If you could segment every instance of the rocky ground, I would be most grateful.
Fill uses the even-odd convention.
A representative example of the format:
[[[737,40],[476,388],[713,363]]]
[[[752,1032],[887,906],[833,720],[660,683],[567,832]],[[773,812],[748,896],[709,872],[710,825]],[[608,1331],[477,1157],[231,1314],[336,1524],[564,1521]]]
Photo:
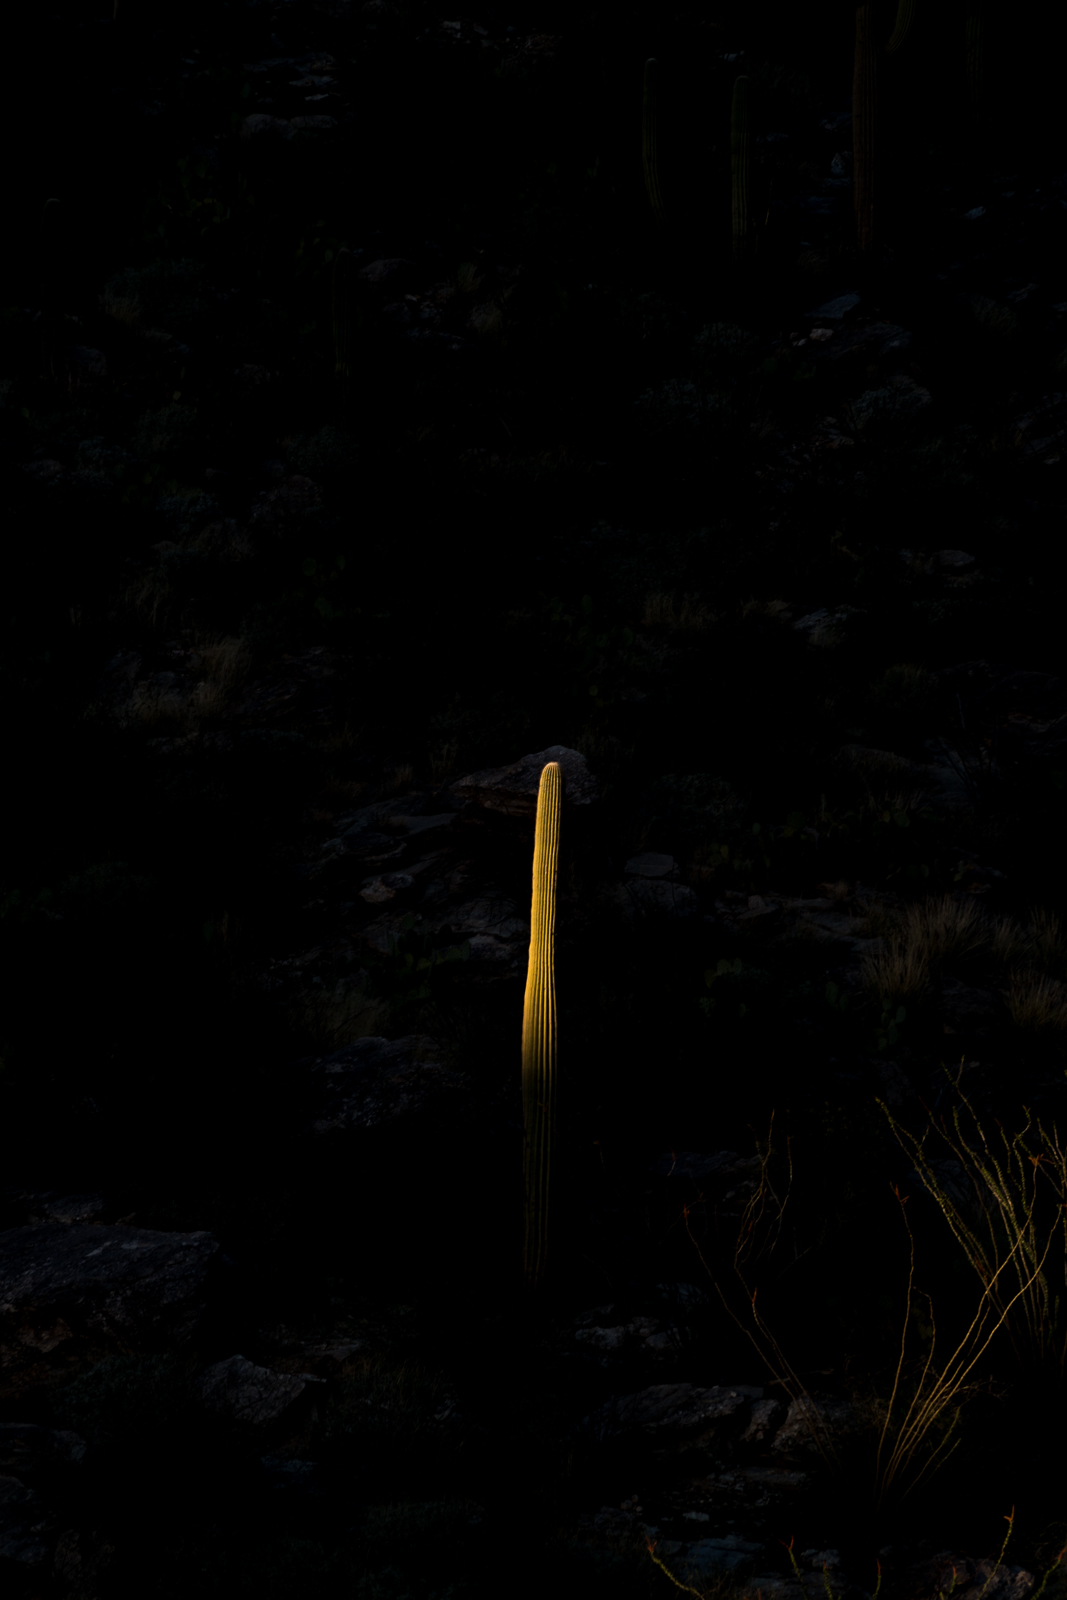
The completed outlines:
[[[12,50],[16,244],[5,259],[0,384],[7,839],[0,892],[5,990],[0,1037],[0,1579],[21,1600],[211,1593],[444,1599],[572,1586],[603,1594],[1022,1600],[1061,1590],[1063,1348],[1061,1115],[1067,1035],[1067,883],[1059,842],[1067,753],[1059,570],[1067,361],[1067,167],[1048,51],[999,18],[980,115],[967,97],[964,10],[928,18],[885,80],[877,249],[858,258],[852,212],[851,7],[811,23],[775,7],[434,16],[416,0],[155,7],[119,0],[22,18]],[[558,936],[562,1116],[552,1282],[535,1303],[520,1287],[521,1025],[536,784],[546,759],[565,770]],[[949,1357],[985,1300],[977,1233],[963,1252],[944,1220],[999,1192],[992,1242],[1043,1273],[966,1372]],[[739,70],[752,82],[760,241],[753,261],[731,265],[729,103]],[[641,173],[642,68],[662,62],[664,224],[651,215]]]

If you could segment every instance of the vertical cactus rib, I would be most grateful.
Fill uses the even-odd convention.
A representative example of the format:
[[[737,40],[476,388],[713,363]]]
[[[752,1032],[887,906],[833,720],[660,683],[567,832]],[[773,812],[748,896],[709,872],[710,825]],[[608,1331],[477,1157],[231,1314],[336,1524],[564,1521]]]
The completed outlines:
[[[332,278],[332,303],[335,368],[336,376],[346,387],[353,375],[354,353],[358,323],[358,308],[355,300],[353,276],[355,268],[355,260],[347,247],[342,247],[335,260]]]
[[[916,0],[899,0],[895,28],[886,46],[887,53],[894,54],[903,47],[913,27],[916,7]]]
[[[530,946],[522,1033],[522,1075],[524,1146],[524,1277],[528,1288],[537,1289],[544,1279],[547,1255],[550,1191],[554,1154],[556,1099],[557,1031],[554,961],[555,912],[562,792],[562,772],[558,762],[549,762],[541,773],[536,816]]]
[[[853,132],[853,193],[857,232],[857,248],[862,255],[872,251],[874,240],[874,170],[877,99],[877,55],[874,31],[874,7],[870,0],[856,9],[856,22],[852,120]]]
[[[643,142],[642,147],[645,184],[651,207],[658,222],[662,224],[664,220],[664,209],[659,174],[658,149],[659,93],[659,70],[657,61],[651,57],[645,62],[643,94]]]
[[[41,219],[40,251],[41,263],[40,279],[42,298],[42,355],[44,376],[54,379],[57,375],[58,336],[61,314],[61,276],[64,264],[63,246],[66,219],[62,202],[53,196],[44,203]]]
[[[733,252],[735,263],[741,264],[749,259],[751,252],[751,147],[749,79],[743,74],[734,81],[731,108],[731,163]]]

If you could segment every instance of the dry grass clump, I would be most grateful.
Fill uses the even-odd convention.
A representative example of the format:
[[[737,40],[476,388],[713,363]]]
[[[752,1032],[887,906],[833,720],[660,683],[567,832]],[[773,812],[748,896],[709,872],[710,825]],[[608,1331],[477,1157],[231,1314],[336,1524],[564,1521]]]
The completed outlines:
[[[1025,926],[1010,918],[991,918],[975,900],[947,895],[898,910],[872,909],[867,919],[870,933],[883,938],[883,948],[866,956],[863,969],[864,985],[884,1002],[899,1002],[923,994],[945,965],[983,957],[1010,971],[1006,999],[1015,1025],[1034,1033],[1060,1032],[1067,1028],[1067,983],[1060,978],[1067,968],[1067,940],[1058,916],[1044,908],[1034,908]]]
[[[1027,1032],[1041,1035],[1062,1034],[1067,1030],[1067,984],[1032,971],[1011,973],[1007,995],[1008,1010],[1015,1025]]]
[[[121,720],[126,725],[135,724],[147,732],[155,734],[189,732],[189,706],[187,698],[176,690],[147,683],[138,685],[121,709]]]
[[[995,925],[973,900],[960,900],[948,894],[882,917],[884,948],[865,957],[862,970],[864,985],[886,1003],[897,1003],[925,993],[944,964],[990,951]]]
[[[927,952],[931,961],[937,965],[963,957],[988,947],[991,930],[991,920],[974,899],[959,900],[949,894],[909,908],[906,919],[915,944]]]
[[[1031,909],[1026,926],[1006,917],[997,923],[992,944],[993,953],[1002,964],[1022,971],[1033,970],[1054,974],[1067,972],[1067,939],[1058,916],[1046,908],[1039,907]]]
[[[447,779],[456,773],[459,753],[459,746],[456,741],[440,743],[429,752],[431,779],[434,786],[439,787],[445,783]]]
[[[157,628],[168,615],[174,598],[173,589],[164,572],[159,568],[146,570],[127,587],[122,597],[122,603],[140,619],[148,623],[153,628]]]
[[[1036,908],[1031,912],[1028,934],[1034,960],[1047,970],[1067,969],[1067,939],[1058,916],[1045,908]]]
[[[713,614],[697,595],[685,594],[679,598],[669,593],[651,593],[646,597],[642,620],[644,627],[658,627],[682,631],[698,631],[716,620]]]
[[[411,790],[415,782],[415,768],[409,764],[403,764],[384,772],[382,780],[382,791],[384,795],[392,795],[399,796]]]
[[[142,316],[142,305],[139,296],[133,293],[123,293],[117,290],[105,291],[99,301],[107,315],[129,327],[136,328],[140,324]]]
[[[240,637],[224,636],[212,638],[199,645],[196,667],[201,676],[197,686],[197,703],[202,707],[223,705],[248,676],[251,664],[251,654],[246,640]]]
[[[454,288],[457,293],[464,294],[475,293],[484,281],[475,262],[464,262],[457,267],[453,281]]]
[[[863,984],[885,1004],[894,1005],[926,993],[934,977],[928,954],[904,937],[886,941],[884,950],[866,955],[862,967]]]
[[[196,679],[190,688],[149,682],[139,684],[122,708],[122,718],[127,724],[134,723],[149,731],[191,733],[198,731],[203,724],[218,720],[229,708],[235,694],[247,677],[252,662],[249,648],[244,638],[211,636],[194,645],[190,668]]]

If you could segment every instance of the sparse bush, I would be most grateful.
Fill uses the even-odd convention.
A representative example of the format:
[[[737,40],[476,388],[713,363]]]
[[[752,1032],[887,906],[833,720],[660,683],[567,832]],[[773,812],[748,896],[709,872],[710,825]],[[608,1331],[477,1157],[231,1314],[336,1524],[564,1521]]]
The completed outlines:
[[[171,402],[154,413],[148,413],[135,433],[135,447],[137,455],[149,460],[153,459],[175,457],[190,448],[196,440],[199,431],[197,410],[193,407]]]
[[[358,448],[352,437],[341,428],[328,425],[321,428],[313,435],[293,435],[282,442],[289,471],[323,483],[346,479],[357,467],[359,456]]]
[[[910,663],[901,663],[889,667],[871,686],[867,696],[867,710],[872,717],[886,720],[895,726],[921,722],[934,710],[939,680],[923,666]]]

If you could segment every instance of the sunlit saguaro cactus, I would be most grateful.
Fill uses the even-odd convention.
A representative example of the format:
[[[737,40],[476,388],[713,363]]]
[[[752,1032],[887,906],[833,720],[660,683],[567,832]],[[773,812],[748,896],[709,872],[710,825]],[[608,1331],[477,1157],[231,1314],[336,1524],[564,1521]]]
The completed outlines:
[[[551,1183],[555,1151],[557,1051],[557,1027],[554,958],[556,898],[563,776],[558,762],[549,762],[541,773],[536,814],[530,944],[522,1036],[522,1076],[524,1144],[524,1276],[527,1287],[536,1290],[544,1280],[549,1232]]]
[[[658,144],[658,129],[660,106],[660,89],[659,66],[653,57],[645,62],[643,100],[643,165],[646,189],[653,212],[658,222],[663,223],[665,215],[659,175]]]
[[[742,264],[750,259],[754,245],[752,222],[752,171],[749,79],[745,74],[736,78],[733,88],[731,108],[731,165],[733,254],[735,263]]]

